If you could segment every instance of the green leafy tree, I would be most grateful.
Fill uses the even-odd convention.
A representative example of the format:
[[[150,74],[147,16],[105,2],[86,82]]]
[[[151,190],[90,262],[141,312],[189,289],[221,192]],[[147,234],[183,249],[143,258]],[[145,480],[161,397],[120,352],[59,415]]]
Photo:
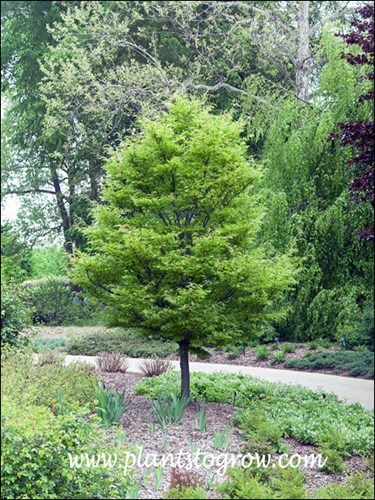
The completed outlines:
[[[19,283],[30,276],[32,267],[31,262],[31,254],[30,250],[21,239],[18,231],[10,221],[5,221],[1,226],[1,281],[5,283],[13,282],[14,283]]]
[[[30,327],[32,323],[32,310],[27,303],[24,290],[16,286],[12,283],[6,283],[2,281],[1,288],[1,319],[0,323],[1,331],[1,347],[6,344],[14,345],[17,346],[26,344],[28,341],[24,336],[20,335],[22,331]]]
[[[369,227],[373,216],[371,206],[351,203],[347,187],[354,174],[346,167],[346,163],[351,157],[350,149],[339,147],[335,140],[327,141],[327,137],[337,122],[368,120],[372,115],[372,106],[367,102],[358,107],[358,97],[363,94],[363,82],[361,76],[368,71],[347,64],[340,56],[345,46],[330,33],[325,31],[319,56],[327,61],[310,107],[295,103],[295,99],[284,102],[276,113],[277,117],[269,130],[263,158],[268,167],[263,184],[269,207],[264,226],[264,238],[282,252],[294,239],[299,254],[303,259],[303,270],[299,276],[299,283],[289,298],[294,309],[279,327],[279,333],[289,339],[301,340],[322,337],[338,340],[356,337],[360,327],[359,322],[366,304],[373,297],[373,249],[355,240],[355,235],[361,227]]]
[[[36,241],[57,233],[63,235],[66,252],[71,253],[74,247],[84,248],[85,242],[79,229],[80,222],[90,223],[89,213],[92,202],[99,202],[103,175],[102,165],[107,145],[115,147],[123,136],[132,132],[134,120],[142,110],[151,114],[161,109],[178,88],[195,94],[208,93],[219,111],[235,108],[238,113],[245,113],[251,122],[248,127],[254,152],[258,153],[262,143],[258,142],[268,129],[267,119],[279,96],[298,95],[300,99],[309,99],[314,76],[321,70],[315,58],[322,26],[329,20],[342,17],[348,9],[339,2],[250,2],[158,1],[148,2],[135,0],[130,2],[30,1],[5,1],[1,2],[2,24],[2,90],[7,102],[2,129],[2,163],[3,197],[13,193],[21,199],[20,220],[23,232]]]
[[[48,276],[67,276],[68,272],[68,261],[66,253],[63,248],[55,246],[40,248],[34,248],[31,253],[31,262],[32,270],[31,275],[32,279],[39,279]]]
[[[240,137],[243,126],[228,115],[212,115],[208,106],[179,97],[169,107],[169,111],[154,121],[144,119],[142,133],[127,143],[107,164],[109,176],[103,195],[106,203],[96,209],[94,225],[85,230],[91,249],[91,255],[79,253],[74,261],[74,279],[94,297],[108,306],[115,323],[130,326],[137,326],[178,343],[180,355],[182,396],[190,396],[189,352],[204,354],[203,346],[222,345],[231,341],[241,341],[249,335],[249,330],[284,313],[272,309],[272,301],[279,298],[284,290],[293,285],[294,261],[287,255],[267,257],[265,249],[256,244],[255,240],[261,220],[261,210],[253,190],[261,170],[247,160],[247,147]]]

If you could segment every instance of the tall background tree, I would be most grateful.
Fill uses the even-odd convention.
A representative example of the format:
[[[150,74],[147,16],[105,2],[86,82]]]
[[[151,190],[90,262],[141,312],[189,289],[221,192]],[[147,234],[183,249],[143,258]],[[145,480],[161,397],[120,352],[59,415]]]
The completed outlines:
[[[348,165],[354,170],[355,177],[350,187],[351,196],[356,203],[370,203],[373,209],[375,204],[374,185],[374,120],[372,115],[372,119],[364,119],[352,122],[339,123],[340,133],[332,134],[329,139],[339,139],[342,146],[350,146],[354,151],[356,155],[348,161]],[[357,10],[357,16],[351,23],[353,30],[348,34],[340,35],[349,46],[360,46],[360,53],[343,53],[342,57],[351,65],[364,67],[364,72],[361,77],[365,84],[364,93],[357,98],[359,103],[368,102],[372,110],[374,105],[374,30],[374,6],[370,3]],[[374,243],[374,225],[368,228],[362,228],[357,235],[363,240]]]
[[[19,193],[23,201],[18,224],[23,235],[32,234],[32,242],[49,234],[61,234],[68,254],[76,247],[85,249],[85,238],[80,228],[81,222],[91,223],[90,206],[102,203],[101,190],[107,174],[103,167],[105,160],[124,138],[138,132],[136,119],[140,112],[150,117],[157,115],[174,92],[179,91],[198,96],[204,94],[217,113],[229,109],[247,122],[243,137],[254,157],[266,163],[267,170],[261,185],[268,209],[262,238],[281,252],[293,245],[304,259],[304,269],[297,290],[289,297],[290,315],[282,324],[274,324],[278,334],[290,338],[326,336],[337,339],[355,336],[356,326],[371,299],[372,250],[355,238],[355,234],[372,226],[370,204],[351,202],[346,188],[356,178],[356,200],[370,199],[371,194],[360,189],[367,171],[367,184],[373,172],[356,161],[357,174],[344,166],[354,157],[348,148],[340,148],[335,140],[325,141],[332,132],[337,133],[337,123],[366,123],[372,120],[371,99],[358,100],[366,91],[365,64],[347,64],[340,53],[369,54],[356,46],[357,53],[330,35],[340,29],[349,34],[347,20],[352,10],[352,2],[265,2],[261,1],[167,2],[26,2],[2,2],[3,55],[2,59],[3,87],[8,103],[3,122],[2,193]],[[350,141],[359,145],[352,127]]]
[[[141,110],[152,114],[163,108],[165,102],[178,88],[197,94],[208,92],[219,110],[234,107],[240,115],[245,112],[251,122],[259,114],[255,124],[249,122],[249,133],[254,134],[254,152],[260,152],[257,142],[267,129],[266,120],[278,96],[295,95],[306,102],[311,98],[313,80],[321,69],[315,58],[322,28],[328,20],[345,16],[348,2],[145,2],[141,1],[127,2],[7,2],[2,2],[3,49],[2,56],[3,89],[9,102],[3,137],[4,162],[3,194],[15,193],[23,199],[23,220],[27,219],[31,234],[43,237],[49,232],[62,234],[66,250],[70,254],[74,245],[82,247],[84,241],[78,227],[80,221],[90,222],[89,208],[92,202],[100,202],[100,190],[104,172],[102,167],[107,145],[116,146],[123,136],[132,132],[134,120]]]
[[[2,42],[1,55],[2,91],[5,101],[4,117],[2,117],[2,200],[6,203],[8,193],[19,194],[23,207],[20,213],[24,212],[27,223],[23,226],[31,237],[37,234],[45,235],[52,231],[59,231],[67,217],[64,201],[62,197],[60,181],[57,175],[56,167],[49,159],[50,146],[43,141],[43,119],[46,109],[40,95],[39,85],[43,75],[40,66],[40,61],[54,42],[47,28],[58,20],[63,7],[60,2],[44,1],[33,2],[29,1],[7,1],[1,3]]]
[[[299,277],[299,285],[290,297],[294,307],[286,321],[276,326],[279,336],[290,339],[301,340],[323,337],[339,340],[345,339],[346,345],[371,344],[371,332],[360,338],[358,334],[363,315],[373,301],[373,249],[354,238],[357,232],[371,223],[373,213],[370,204],[352,204],[347,187],[354,175],[346,166],[352,155],[351,149],[339,147],[336,141],[326,139],[339,122],[365,122],[373,115],[370,101],[358,106],[358,100],[363,93],[362,71],[356,66],[351,66],[340,56],[346,47],[327,31],[321,42],[320,57],[327,61],[310,107],[298,104],[292,99],[281,105],[267,136],[264,152],[264,159],[268,168],[263,184],[269,207],[265,228],[264,238],[281,250],[294,241],[304,262],[304,270]]]

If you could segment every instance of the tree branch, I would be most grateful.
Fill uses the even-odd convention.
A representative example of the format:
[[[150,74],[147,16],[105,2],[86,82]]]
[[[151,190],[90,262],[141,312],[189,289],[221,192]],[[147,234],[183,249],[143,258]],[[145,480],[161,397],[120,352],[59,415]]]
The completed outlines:
[[[276,13],[272,11],[270,12],[259,8],[253,5],[253,1],[248,3],[240,1],[224,1],[225,6],[239,7],[243,7],[249,10],[257,13],[261,15],[269,18],[274,21],[281,26],[290,34],[291,32],[290,28],[284,23]]]
[[[56,192],[54,191],[44,189],[34,188],[36,189],[24,190],[11,190],[6,192],[6,194],[10,194],[22,196],[23,195],[34,193],[42,193],[56,195]]]
[[[220,82],[215,85],[195,84],[191,83],[183,84],[183,86],[187,88],[191,88],[195,90],[206,90],[212,92],[214,92],[222,88],[238,94],[245,95],[249,95],[247,92],[224,82]],[[253,99],[265,105],[272,107],[271,104],[255,95],[250,95]]]
[[[311,36],[317,32],[320,29],[328,22],[339,16],[344,10],[346,10],[350,2],[348,0],[345,5],[342,8],[327,16],[323,19],[318,21],[315,24],[309,31],[309,35]]]
[[[33,239],[31,245],[32,248],[40,238],[44,238],[48,235],[56,231],[61,231],[62,227],[62,226],[60,223],[59,225],[48,229],[48,230],[42,233],[36,235]]]

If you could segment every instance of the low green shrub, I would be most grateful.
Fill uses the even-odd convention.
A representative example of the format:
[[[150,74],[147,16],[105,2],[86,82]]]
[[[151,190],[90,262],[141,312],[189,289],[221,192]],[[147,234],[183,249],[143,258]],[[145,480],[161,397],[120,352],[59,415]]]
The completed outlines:
[[[332,393],[315,392],[303,387],[269,382],[248,376],[219,373],[211,374],[191,373],[191,399],[196,400],[204,400],[212,402],[231,404],[236,400],[236,405],[243,409],[236,416],[236,424],[250,420],[254,412],[261,411],[267,415],[271,423],[279,427],[284,437],[292,437],[306,443],[317,444],[322,436],[334,430],[345,437],[345,451],[349,453],[368,454],[372,453],[374,444],[373,411],[365,409],[358,404],[346,404]],[[142,379],[135,389],[137,394],[145,394],[152,398],[157,398],[164,394],[177,393],[179,389],[179,373],[170,372],[154,378]]]
[[[319,488],[314,494],[314,498],[319,499],[340,499],[344,500],[351,499],[374,499],[374,488],[373,479],[367,478],[365,474],[361,472],[358,472],[352,476],[346,478],[343,484],[332,483],[326,487]]]
[[[235,359],[241,355],[242,355],[244,351],[244,347],[242,346],[233,345],[229,345],[225,347],[225,349],[228,354],[228,358],[231,359]]]
[[[71,341],[67,345],[67,350],[69,354],[76,355],[86,355],[93,356],[103,351],[110,352],[117,352],[125,354],[129,357],[145,357],[156,357],[163,358],[176,351],[177,345],[174,343],[149,337],[144,337],[135,331],[116,329],[112,331],[100,332],[80,337]]]
[[[37,353],[50,351],[56,349],[61,350],[65,346],[67,341],[65,339],[49,338],[31,338],[30,341],[33,351]]]
[[[344,461],[342,455],[338,451],[327,446],[324,445],[320,447],[320,451],[324,460],[327,460],[324,466],[321,470],[328,474],[340,474],[344,469]]]
[[[375,471],[375,466],[374,453],[370,455],[369,455],[366,460],[366,464],[369,468],[373,474]]]
[[[25,345],[28,341],[26,337],[20,336],[20,333],[27,328],[31,326],[32,322],[32,310],[28,305],[25,298],[25,292],[18,287],[8,284],[2,284],[1,289],[1,347],[7,344],[17,346]]]
[[[307,358],[311,357],[313,354],[313,352],[309,350],[306,350],[304,353],[304,357]]]
[[[369,350],[368,346],[362,345],[360,345],[355,348],[355,351],[360,352],[368,352]]]
[[[281,344],[281,349],[285,354],[290,353],[296,352],[295,351],[295,345],[289,342],[284,342],[286,343]]]
[[[304,477],[302,473],[295,469],[288,468],[284,469],[279,468],[275,469],[271,468],[259,468],[252,466],[248,468],[234,467],[228,470],[229,479],[217,487],[219,491],[225,498],[234,499],[273,499],[277,498],[284,499],[304,499],[309,498],[304,483]]]
[[[332,483],[328,486],[315,489],[312,496],[307,490],[304,477],[301,472],[296,469],[288,468],[283,469],[277,468],[258,468],[252,467],[245,469],[237,467],[228,470],[229,479],[217,487],[219,492],[223,494],[224,498],[233,499],[338,499],[374,499],[374,491],[373,480],[366,478],[365,473],[359,472],[346,478],[343,484]]]
[[[267,347],[263,345],[260,345],[255,349],[256,359],[260,360],[264,360],[268,358],[269,352]]]
[[[36,324],[42,323],[56,325],[60,325],[64,322],[70,322],[76,319],[89,318],[93,312],[92,308],[87,304],[76,294],[72,290],[71,284],[67,278],[60,276],[50,276],[35,280],[31,280],[23,283],[24,290],[27,291],[28,299],[33,309],[33,322]]]
[[[326,462],[322,470],[329,474],[337,474],[341,473],[344,469],[344,457],[347,456],[346,449],[346,441],[344,436],[334,430],[329,431],[321,436],[319,443],[320,452],[322,453],[323,459],[326,459]]]
[[[85,363],[75,362],[65,366],[61,356],[52,363],[36,364],[33,352],[29,349],[3,348],[1,355],[1,378],[2,382],[1,389],[2,398],[20,406],[41,405],[53,408],[56,403],[57,392],[60,387],[65,399],[71,407],[82,407],[89,402],[93,403],[95,396],[95,376],[93,367]]]
[[[187,488],[176,487],[168,491],[163,495],[163,499],[169,500],[173,499],[188,500],[194,500],[192,499],[203,500],[208,498],[203,488],[199,487],[194,487],[196,488],[191,487]]]
[[[275,422],[270,420],[265,412],[261,410],[256,410],[256,411],[243,414],[241,419],[235,419],[235,421],[240,427],[246,431],[245,437],[246,443],[244,448],[244,452],[253,454],[256,453],[263,454],[283,452],[284,448],[282,440],[282,432],[279,426]]]
[[[373,353],[366,351],[362,352],[354,351],[341,351],[339,352],[326,352],[318,354],[313,354],[307,359],[292,360],[286,361],[285,365],[286,367],[310,370],[319,369],[331,369],[336,373],[345,372],[352,376],[361,376],[374,377],[374,360]]]
[[[325,349],[329,349],[332,345],[332,344],[329,340],[325,339],[319,339],[318,341],[320,346]]]
[[[272,363],[275,364],[281,363],[284,362],[286,354],[282,351],[276,351],[272,356]]]
[[[309,343],[308,341],[308,346],[310,350],[316,350],[319,346],[319,341],[310,341]]]
[[[133,480],[130,475],[124,476],[121,468],[90,467],[84,466],[71,468],[69,456],[85,454],[98,456],[99,453],[116,453],[119,461],[124,453],[124,448],[118,449],[113,446],[104,432],[99,429],[93,420],[88,420],[82,413],[55,415],[47,408],[38,406],[23,406],[5,401],[2,406],[1,420],[2,434],[2,498],[43,498],[58,499],[65,498],[80,499],[103,498],[125,498]]]

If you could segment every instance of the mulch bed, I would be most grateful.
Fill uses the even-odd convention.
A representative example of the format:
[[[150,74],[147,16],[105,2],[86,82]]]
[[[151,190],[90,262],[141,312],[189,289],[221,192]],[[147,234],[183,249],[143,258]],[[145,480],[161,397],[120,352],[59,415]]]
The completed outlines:
[[[122,419],[122,426],[126,433],[126,443],[134,447],[142,445],[145,453],[155,454],[159,457],[171,453],[177,455],[180,450],[192,454],[192,446],[206,453],[219,454],[214,448],[214,431],[224,432],[230,426],[231,434],[228,453],[240,454],[243,448],[244,442],[243,437],[244,431],[233,426],[232,421],[236,408],[226,404],[206,403],[206,409],[208,424],[206,433],[199,431],[197,425],[197,403],[193,402],[188,406],[182,419],[178,424],[170,426],[164,432],[156,423],[152,424],[152,411],[149,400],[144,395],[134,395],[134,388],[141,379],[143,375],[132,373],[100,373],[101,377],[105,387],[112,390],[124,391],[132,403]],[[367,477],[375,477],[362,457],[353,456],[345,459],[346,469],[341,475],[329,475],[322,472],[318,469],[305,469],[307,486],[310,491],[333,482],[342,483],[346,477],[360,470],[366,473]],[[156,485],[153,470],[149,474],[149,479],[145,475],[145,469],[139,470],[143,477],[140,498],[162,498],[163,492],[169,488],[172,468],[168,462],[164,471],[160,489],[156,491]],[[296,453],[303,454],[319,453],[315,447],[304,445],[292,439],[284,439],[285,444],[289,447],[288,455]],[[204,486],[211,482],[222,482],[226,477],[212,476],[216,470],[199,468],[198,475]],[[215,488],[211,488],[209,492],[210,498],[221,498]]]

